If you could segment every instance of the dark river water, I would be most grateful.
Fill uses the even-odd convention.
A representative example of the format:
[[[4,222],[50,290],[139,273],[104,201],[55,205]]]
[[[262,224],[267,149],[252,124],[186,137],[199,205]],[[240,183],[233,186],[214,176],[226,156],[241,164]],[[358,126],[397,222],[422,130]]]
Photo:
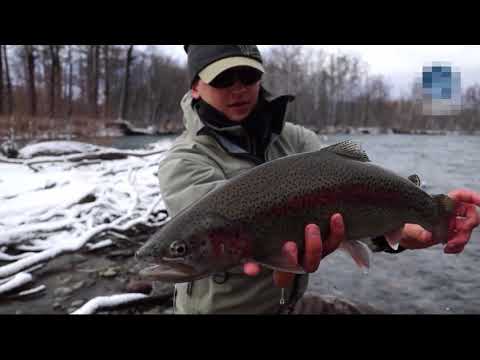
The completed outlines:
[[[309,290],[316,293],[343,296],[353,301],[370,304],[388,313],[403,314],[421,313],[448,314],[480,313],[480,232],[476,228],[469,243],[463,253],[456,255],[445,255],[440,245],[424,250],[408,251],[395,255],[381,253],[372,255],[370,271],[366,274],[358,269],[351,258],[339,250],[323,260],[318,271],[311,276]],[[325,140],[325,144],[332,144],[345,139],[352,139],[361,143],[373,162],[388,168],[402,175],[418,174],[425,186],[425,190],[430,193],[445,193],[459,187],[469,188],[480,192],[480,137],[468,136],[457,136],[362,135],[358,136],[330,136]],[[120,148],[136,148],[155,141],[168,141],[170,138],[139,137],[118,138],[109,145]]]

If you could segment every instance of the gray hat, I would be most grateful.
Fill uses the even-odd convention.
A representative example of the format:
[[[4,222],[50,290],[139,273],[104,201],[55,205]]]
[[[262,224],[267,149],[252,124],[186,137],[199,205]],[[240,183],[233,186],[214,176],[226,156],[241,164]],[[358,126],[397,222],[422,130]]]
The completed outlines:
[[[188,68],[190,83],[193,84],[197,76],[205,82],[209,83],[222,72],[234,67],[242,66],[246,66],[254,68],[264,73],[263,61],[259,50],[256,45],[185,45],[184,48],[188,56]]]

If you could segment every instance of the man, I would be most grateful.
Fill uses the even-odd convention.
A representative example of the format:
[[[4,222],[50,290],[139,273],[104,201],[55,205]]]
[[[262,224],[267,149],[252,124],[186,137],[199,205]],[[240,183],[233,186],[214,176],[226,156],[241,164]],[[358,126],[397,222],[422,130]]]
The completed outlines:
[[[243,172],[265,162],[296,153],[317,150],[322,147],[316,134],[300,126],[285,122],[286,107],[293,99],[291,95],[273,96],[260,85],[264,70],[261,54],[255,45],[184,45],[188,56],[188,67],[191,84],[191,89],[182,100],[181,104],[184,114],[185,132],[177,139],[161,164],[158,173],[163,198],[169,212],[172,217],[226,181]],[[304,297],[309,275],[295,275],[269,271],[252,262],[223,273],[214,274],[207,278],[189,283],[176,285],[175,309],[177,313],[319,313],[342,308],[344,312],[361,312],[360,308],[345,301],[337,302]],[[295,243],[287,242],[284,247],[285,256],[292,262],[301,262],[307,272],[313,272],[318,268],[320,260],[335,250],[343,240],[345,230],[341,214],[335,214],[330,221],[331,233],[327,239],[322,239],[318,226],[311,224],[305,228],[305,256],[299,260]],[[480,195],[466,190],[456,190],[449,195],[462,202],[457,214],[463,217],[452,224],[452,230],[457,230],[446,246],[445,253],[459,253],[468,241],[471,232],[480,222],[475,206],[480,204]],[[406,225],[399,251],[423,248],[437,244],[428,232],[416,225]],[[372,250],[392,252],[383,237],[372,240]]]

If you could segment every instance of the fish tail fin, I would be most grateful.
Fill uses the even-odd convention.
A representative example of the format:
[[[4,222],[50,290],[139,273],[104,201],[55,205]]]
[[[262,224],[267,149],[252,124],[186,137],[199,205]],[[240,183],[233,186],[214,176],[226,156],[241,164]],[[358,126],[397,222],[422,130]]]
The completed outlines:
[[[450,222],[454,219],[455,211],[458,204],[455,200],[443,194],[435,195],[434,194],[433,198],[437,205],[437,211],[438,221],[433,228],[432,232],[434,239],[440,239],[441,242],[445,244],[447,242],[449,235]]]

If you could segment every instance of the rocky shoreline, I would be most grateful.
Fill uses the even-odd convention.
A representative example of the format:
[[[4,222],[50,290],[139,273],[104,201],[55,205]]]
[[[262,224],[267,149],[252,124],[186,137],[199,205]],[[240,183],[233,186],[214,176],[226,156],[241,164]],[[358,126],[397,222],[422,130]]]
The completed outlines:
[[[17,289],[15,294],[10,295],[7,293],[0,296],[0,314],[70,314],[95,297],[131,293],[143,293],[149,296],[132,304],[126,304],[110,309],[100,309],[96,314],[168,314],[172,312],[173,285],[160,283],[153,288],[151,284],[140,279],[137,274],[141,266],[134,258],[135,251],[141,246],[141,242],[132,241],[130,245],[115,245],[93,251],[86,250],[81,252],[62,256],[53,260],[34,273],[34,285],[29,284],[28,288],[45,285],[43,290],[32,294],[20,295]]]

